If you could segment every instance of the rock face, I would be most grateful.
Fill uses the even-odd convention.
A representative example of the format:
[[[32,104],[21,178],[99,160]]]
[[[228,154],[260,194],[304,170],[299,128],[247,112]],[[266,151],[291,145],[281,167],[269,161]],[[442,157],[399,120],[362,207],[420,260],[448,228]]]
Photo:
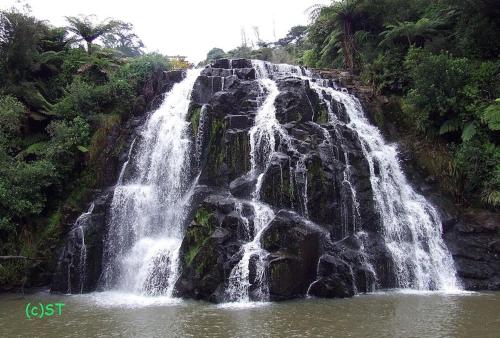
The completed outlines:
[[[468,211],[458,222],[445,228],[444,238],[453,256],[457,270],[457,274],[461,278],[464,288],[468,290],[500,290],[500,218],[498,214],[485,211]]]
[[[380,227],[372,196],[368,166],[358,140],[347,127],[328,125],[327,109],[308,81],[293,77],[275,78],[279,93],[275,101],[276,117],[289,136],[289,146],[274,154],[262,177],[261,201],[271,206],[276,216],[261,234],[260,242],[263,249],[268,253],[265,259],[265,277],[270,300],[282,300],[302,297],[308,294],[324,297],[350,297],[356,292],[370,291],[376,285],[375,274],[382,286],[391,286],[390,269],[384,264],[372,265],[367,256],[377,262],[386,263],[388,255],[379,235]],[[188,227],[181,249],[181,274],[176,286],[177,296],[221,302],[228,300],[226,294],[231,272],[242,256],[242,246],[251,239],[248,233],[253,233],[255,210],[251,202],[257,179],[250,172],[251,165],[249,132],[254,124],[256,113],[266,93],[262,93],[250,62],[242,60],[227,60],[221,59],[204,69],[194,86],[189,116],[193,124],[193,138],[202,146],[199,155],[200,183],[210,187],[200,205],[194,205],[194,219]],[[360,207],[354,211],[351,188],[345,183],[346,158],[340,147],[332,147],[330,143],[345,144],[345,152],[350,159],[350,174]],[[249,263],[249,299],[257,299],[256,257],[251,256]],[[341,104],[334,107],[342,118],[347,120]],[[354,225],[365,231],[361,237],[354,229]]]
[[[252,165],[262,160],[252,157],[250,131],[255,124],[256,116],[268,93],[259,82],[251,61],[243,59],[220,59],[205,68],[195,82],[188,111],[188,117],[193,144],[191,157],[193,177],[199,175],[179,255],[179,276],[175,284],[174,296],[220,302],[230,300],[228,293],[235,269],[243,258],[245,246],[254,238],[259,222],[255,199],[271,208],[274,216],[256,238],[265,255],[258,256],[254,251],[248,258],[247,287],[249,300],[262,300],[262,283],[268,300],[284,300],[310,295],[320,297],[351,297],[356,293],[372,291],[377,288],[391,288],[397,286],[391,256],[383,239],[380,215],[374,201],[369,166],[358,137],[346,124],[350,122],[345,105],[315,90],[313,80],[285,76],[274,78],[278,91],[274,104],[276,117],[283,129],[276,133],[277,145],[259,177],[252,172]],[[467,289],[498,289],[500,285],[500,247],[498,214],[479,217],[465,217],[460,220],[444,217],[445,239],[455,260],[459,276]],[[87,221],[86,237],[87,261],[83,288],[80,276],[82,240],[77,231],[71,231],[61,255],[60,263],[51,290],[65,292],[77,290],[90,291],[95,289],[101,271],[102,243],[109,219],[108,210],[113,190],[104,191],[97,200],[94,211]],[[352,89],[353,82],[348,74],[335,74],[344,85]],[[154,107],[159,104],[158,95],[145,93],[149,106]],[[169,73],[160,78],[173,82],[182,79],[182,73]],[[168,88],[168,84],[151,84],[152,91]],[[129,122],[130,129],[141,126],[139,117]],[[329,123],[329,109],[341,123]],[[126,152],[121,159],[122,164],[128,156]],[[262,186],[257,197],[256,185]],[[258,265],[263,263],[263,271],[259,271]],[[263,156],[258,150],[253,156]],[[135,156],[133,147],[129,156]],[[323,78],[331,75],[319,74]]]
[[[64,247],[58,253],[56,270],[52,279],[51,292],[76,293],[93,291],[97,288],[100,275],[105,234],[107,233],[107,226],[110,216],[110,204],[112,199],[114,186],[117,180],[122,165],[127,159],[133,139],[137,137],[138,131],[136,127],[141,126],[147,118],[147,112],[156,109],[161,102],[163,93],[171,89],[174,84],[184,79],[185,71],[156,72],[145,84],[142,92],[132,108],[133,116],[122,126],[115,126],[109,133],[104,141],[105,145],[97,160],[100,164],[96,172],[98,184],[102,189],[96,192],[93,202],[93,212],[79,224],[69,224]],[[121,148],[119,144],[127,144]]]

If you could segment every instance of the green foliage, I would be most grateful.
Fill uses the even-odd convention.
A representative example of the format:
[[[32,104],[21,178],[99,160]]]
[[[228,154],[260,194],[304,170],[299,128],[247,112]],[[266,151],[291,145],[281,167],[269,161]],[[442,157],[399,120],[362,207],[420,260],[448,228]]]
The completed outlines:
[[[187,265],[191,265],[194,259],[202,246],[207,242],[215,228],[213,220],[213,216],[211,212],[202,207],[197,210],[194,219],[194,223],[188,229],[186,235],[187,242],[189,243],[187,252],[184,258]]]
[[[84,40],[87,44],[87,51],[89,55],[92,54],[92,42],[98,38],[106,34],[113,32],[117,28],[124,24],[123,22],[115,21],[105,20],[99,23],[95,23],[95,17],[91,15],[86,16],[82,16],[78,17],[70,16],[66,17],[67,22],[68,20],[69,25],[66,29],[71,32],[75,34],[80,40]]]
[[[140,49],[142,45],[129,24],[112,20],[96,25],[88,18],[70,18],[71,30],[87,41],[89,53],[74,44],[76,40],[67,38],[68,29],[50,26],[47,22],[38,20],[29,13],[12,10],[0,11],[0,254],[22,254],[52,258],[57,243],[61,238],[69,213],[80,210],[107,169],[103,156],[117,156],[122,150],[120,139],[111,153],[103,153],[110,134],[124,118],[128,118],[139,95],[148,95],[147,90],[171,65],[166,57],[156,53],[143,55]],[[20,284],[25,270],[32,262],[1,266],[0,283]],[[91,43],[102,35],[108,48],[102,48]]]
[[[234,58],[251,58],[252,54],[252,50],[250,47],[246,46],[240,46],[236,48],[227,52],[227,57]]]
[[[227,54],[220,48],[214,47],[216,48],[212,48],[207,54],[206,59],[207,63],[211,62],[215,60],[223,58],[227,56]]]
[[[15,147],[17,142],[13,142],[21,133],[22,126],[26,117],[25,114],[26,109],[22,103],[21,103],[15,98],[11,96],[0,96],[0,147],[8,151],[12,150],[11,148]]]
[[[310,49],[305,51],[302,57],[302,62],[304,66],[312,68],[316,68],[317,67],[317,63],[318,55],[317,51],[313,49]]]
[[[443,144],[438,152],[430,152],[441,159],[428,168],[433,175],[439,178],[458,201],[467,204],[476,204],[480,201],[494,207],[498,206],[498,131],[500,127],[500,104],[494,100],[500,96],[500,34],[500,8],[494,0],[467,1],[395,0],[343,0],[334,2],[328,6],[313,6],[310,14],[312,22],[307,30],[306,45],[301,61],[307,66],[322,68],[341,67],[355,73],[359,72],[362,80],[373,88],[374,92],[390,96],[402,96],[398,109],[391,113],[390,119],[400,127],[401,133],[430,144],[422,149],[430,149],[432,144]],[[423,165],[434,160],[421,155]]]
[[[487,124],[488,128],[493,131],[499,131],[500,129],[500,99],[496,99],[496,102],[490,105],[485,109],[483,114],[482,117],[482,122],[486,124]]]
[[[144,45],[142,41],[133,31],[133,24],[120,21],[115,21],[114,23],[115,27],[110,31],[112,32],[107,33],[102,36],[103,43],[106,48],[114,49],[115,50],[122,55],[128,57],[134,57],[142,55],[143,53],[142,49]]]
[[[46,188],[51,186],[57,178],[57,174],[54,166],[47,160],[41,160],[29,163],[21,162],[3,157],[0,161],[1,166],[0,171],[1,176],[0,181],[0,210],[2,210],[2,224],[8,220],[21,219],[38,214],[43,210],[47,197],[44,193]]]
[[[158,53],[148,53],[132,59],[117,71],[116,78],[124,82],[130,83],[132,87],[135,91],[140,91],[143,87],[148,79],[155,73],[159,73],[172,69],[168,58]]]

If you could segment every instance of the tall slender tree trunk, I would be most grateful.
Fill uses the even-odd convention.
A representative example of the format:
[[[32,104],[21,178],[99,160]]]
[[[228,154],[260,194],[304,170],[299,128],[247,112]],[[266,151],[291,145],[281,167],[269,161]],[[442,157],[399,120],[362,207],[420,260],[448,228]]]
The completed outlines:
[[[92,54],[92,41],[90,41],[86,40],[87,46],[87,52],[89,56]]]
[[[352,34],[351,23],[349,20],[345,20],[343,24],[342,46],[344,57],[344,66],[352,73],[354,73],[355,67],[355,49],[354,38]]]

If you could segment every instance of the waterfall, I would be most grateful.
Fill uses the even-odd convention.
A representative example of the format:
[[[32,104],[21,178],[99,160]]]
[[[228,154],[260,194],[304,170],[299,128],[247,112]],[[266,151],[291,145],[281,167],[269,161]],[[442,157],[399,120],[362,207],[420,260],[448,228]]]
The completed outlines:
[[[350,121],[346,126],[357,134],[361,143],[364,155],[368,162],[371,175],[370,179],[375,201],[382,219],[384,240],[394,262],[397,287],[404,288],[413,288],[421,290],[455,290],[459,288],[455,273],[452,257],[442,239],[442,222],[436,209],[421,195],[416,192],[408,182],[399,164],[397,148],[394,144],[386,144],[379,130],[368,121],[364,114],[361,104],[355,97],[344,92],[331,88],[323,88],[335,100],[344,105]]]
[[[268,294],[265,278],[265,259],[268,253],[261,248],[260,239],[262,232],[274,217],[274,212],[270,207],[260,201],[260,191],[264,174],[275,150],[277,143],[276,134],[284,134],[283,130],[275,116],[274,102],[279,92],[276,83],[270,79],[260,78],[259,81],[263,92],[267,92],[267,97],[257,113],[254,126],[249,130],[251,150],[251,167],[250,174],[258,178],[253,194],[251,204],[254,210],[254,222],[253,233],[248,229],[251,240],[242,246],[242,257],[230,273],[228,286],[226,293],[228,300],[238,302],[250,302],[250,265],[252,257],[256,257],[255,261],[257,292],[257,300],[267,300]],[[262,74],[262,69],[258,69],[258,74]]]
[[[398,161],[396,147],[385,142],[379,130],[369,123],[358,100],[344,90],[325,85],[300,67],[288,65],[278,65],[260,61],[253,61],[259,82],[267,96],[257,113],[254,127],[250,130],[251,158],[251,174],[258,178],[252,201],[254,207],[255,219],[254,233],[249,242],[243,245],[241,259],[231,272],[226,293],[229,301],[249,301],[251,282],[249,278],[250,265],[254,256],[258,288],[261,292],[260,300],[265,300],[265,259],[267,252],[261,248],[260,239],[262,232],[274,216],[272,209],[259,200],[259,194],[264,175],[275,151],[285,149],[299,156],[293,174],[291,166],[290,178],[295,177],[296,184],[302,172],[304,184],[301,188],[297,183],[294,188],[299,190],[303,217],[308,217],[307,206],[307,170],[304,157],[294,148],[286,130],[277,122],[274,101],[279,93],[275,79],[293,76],[309,81],[311,87],[328,109],[328,124],[332,126],[337,139],[341,139],[337,126],[341,125],[353,131],[359,140],[370,171],[370,180],[376,205],[381,219],[385,244],[392,257],[397,287],[425,290],[453,290],[459,288],[452,259],[442,239],[441,221],[437,211],[427,200],[413,189],[406,179]],[[351,177],[351,167],[347,150],[344,144],[335,145],[328,131],[323,126],[316,124],[324,132],[326,145],[332,149],[341,150],[345,166],[342,184],[341,218],[343,237],[353,235],[364,243],[368,235],[358,225],[360,219],[359,204],[355,187]],[[335,114],[332,104],[345,106],[349,122],[344,123]],[[365,253],[362,245],[361,249],[365,265],[375,274],[375,270]]]
[[[380,263],[375,256],[381,253],[389,256],[396,287],[424,290],[454,290],[459,288],[452,259],[442,239],[441,221],[437,210],[409,184],[398,161],[397,146],[385,142],[379,130],[368,121],[358,100],[344,89],[334,87],[298,66],[272,64],[261,61],[252,61],[259,88],[254,123],[248,132],[250,148],[250,170],[244,174],[251,178],[252,194],[245,201],[235,198],[234,212],[239,215],[247,240],[241,245],[238,253],[231,252],[232,259],[239,257],[223,284],[224,300],[232,302],[268,301],[274,290],[268,286],[268,262],[273,257],[261,246],[261,239],[277,212],[268,200],[265,183],[278,171],[282,189],[286,186],[289,200],[273,206],[291,209],[312,229],[322,232],[329,246],[350,250],[349,244],[356,243],[356,256],[351,260],[339,254],[349,264],[355,291],[357,278],[366,278],[364,290],[374,290]],[[203,138],[209,127],[212,102],[201,105],[197,136],[192,138],[192,128],[187,118],[193,87],[202,70],[188,70],[185,79],[173,87],[157,110],[151,114],[132,142],[127,158],[121,169],[109,209],[108,227],[104,243],[100,286],[105,289],[116,289],[137,294],[172,297],[181,264],[179,255],[193,201],[193,193],[198,182],[197,173],[202,172]],[[314,121],[298,121],[282,126],[276,115],[282,111],[281,98],[291,93],[279,90],[299,83],[295,80],[287,81],[288,76],[307,81],[306,95],[313,93],[302,104],[312,107]],[[307,169],[315,168],[318,154],[333,181],[336,211],[327,215],[340,219],[320,219],[319,223],[333,224],[330,230],[314,223],[318,198],[317,179],[311,180]],[[84,290],[86,268],[85,223],[92,213],[92,207],[75,222],[71,235],[76,242],[79,279],[71,279],[70,271],[77,263],[72,261],[68,267],[68,286],[79,283],[80,293]],[[364,229],[366,208],[359,202],[371,199],[370,186],[376,211],[380,215],[381,234],[375,234],[373,229]],[[360,187],[358,183],[360,158],[369,171]],[[318,102],[320,107],[326,107],[328,120],[314,119]],[[305,142],[293,133],[306,127],[310,137]],[[243,215],[243,204],[253,207],[253,217]],[[282,158],[288,156],[289,171],[283,175]],[[377,239],[374,260],[370,255],[373,251],[372,240],[375,235]],[[328,249],[319,254],[337,255]],[[230,93],[231,83],[227,82],[224,87]],[[370,200],[369,215],[373,214]]]
[[[93,202],[87,211],[79,216],[74,223],[68,235],[74,242],[78,251],[77,255],[71,256],[71,261],[66,266],[66,271],[64,272],[67,286],[66,293],[73,293],[72,276],[72,270],[74,268],[79,277],[75,281],[77,285],[79,293],[83,293],[86,281],[87,265],[87,246],[85,240],[85,233],[88,222],[91,218],[95,206]],[[61,266],[62,260],[66,253],[67,247],[61,253],[58,262],[58,270],[61,270]]]
[[[189,132],[189,124],[186,120],[192,88],[201,70],[188,70],[185,79],[174,86],[166,96],[161,106],[150,116],[137,139],[133,143],[135,156],[129,158],[125,164],[114,192],[111,207],[111,218],[105,244],[101,284],[106,288],[117,288],[127,291],[144,294],[171,296],[178,273],[178,253],[184,233],[184,224],[195,183],[191,174],[190,152],[192,144]],[[130,177],[123,176],[125,165],[132,168]]]
[[[250,149],[251,167],[250,174],[257,178],[251,204],[254,210],[254,226],[250,241],[242,246],[242,257],[230,274],[228,287],[226,291],[226,297],[229,301],[240,302],[247,302],[251,300],[250,293],[251,284],[250,277],[250,269],[251,259],[254,258],[256,280],[253,282],[255,290],[252,298],[261,301],[268,299],[268,292],[266,280],[266,258],[268,253],[261,247],[260,239],[262,234],[275,215],[271,207],[260,201],[260,193],[264,177],[273,156],[277,151],[284,150],[294,153],[299,159],[296,164],[295,168],[290,167],[290,186],[294,186],[293,178],[297,182],[300,176],[302,180],[302,188],[297,184],[297,188],[301,190],[300,198],[302,215],[308,216],[307,205],[307,169],[305,165],[305,157],[294,147],[286,130],[279,122],[276,117],[275,99],[280,93],[274,78],[289,76],[291,74],[303,75],[301,69],[297,67],[288,65],[274,65],[253,59],[252,64],[256,70],[257,78],[261,87],[261,92],[265,93],[266,97],[256,114],[254,126],[249,131],[251,150]]]
[[[379,130],[369,122],[365,116],[360,101],[345,91],[330,87],[320,85],[321,81],[317,81],[307,78],[322,100],[327,104],[329,112],[329,123],[333,125],[343,124],[348,128],[355,132],[361,143],[364,156],[368,162],[370,173],[370,179],[375,201],[381,218],[385,243],[391,254],[395,269],[395,275],[397,287],[424,290],[454,290],[459,289],[452,257],[442,239],[442,222],[436,209],[422,196],[415,191],[408,182],[402,170],[398,160],[397,147],[393,144],[386,144]],[[331,103],[324,97],[323,92],[328,93],[336,104],[340,103],[344,106],[350,122],[345,124],[339,120],[332,110]],[[350,174],[346,169],[344,176],[352,190],[352,185],[349,180]],[[347,154],[344,149],[344,155],[347,169],[349,165]],[[355,189],[352,196],[355,198]]]

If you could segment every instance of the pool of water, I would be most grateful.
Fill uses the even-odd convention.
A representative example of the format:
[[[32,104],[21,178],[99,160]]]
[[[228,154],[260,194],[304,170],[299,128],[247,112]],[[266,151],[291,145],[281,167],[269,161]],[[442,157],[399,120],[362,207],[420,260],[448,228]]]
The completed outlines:
[[[322,336],[345,337],[500,337],[500,293],[461,293],[451,294],[428,292],[391,291],[357,296],[350,299],[308,299],[276,303],[233,304],[215,305],[202,302],[174,300],[160,297],[145,297],[115,292],[94,293],[85,295],[54,295],[44,292],[28,295],[0,294],[0,337],[50,337],[112,336],[129,337],[316,337]],[[35,304],[64,303],[60,314],[51,317],[26,319],[26,310],[27,303]]]

